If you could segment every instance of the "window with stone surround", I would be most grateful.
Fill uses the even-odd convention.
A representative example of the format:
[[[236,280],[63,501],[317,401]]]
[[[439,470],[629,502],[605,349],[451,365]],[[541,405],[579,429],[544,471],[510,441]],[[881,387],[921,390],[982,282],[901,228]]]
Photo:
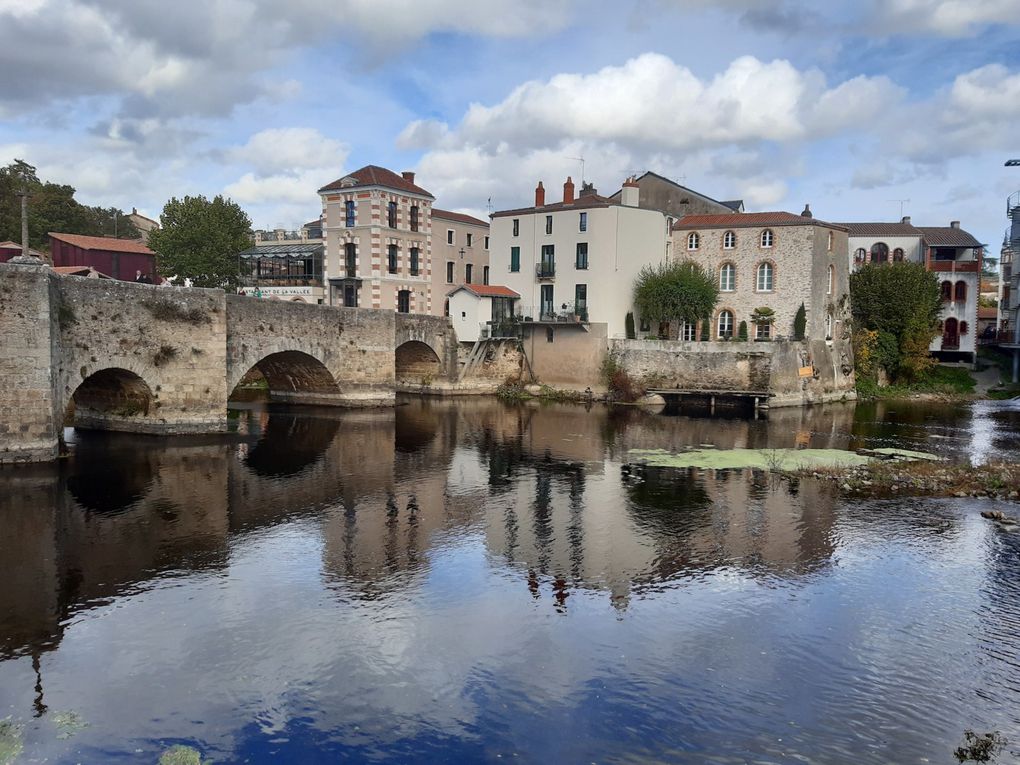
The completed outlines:
[[[733,334],[734,318],[733,312],[728,309],[724,309],[718,314],[717,329],[717,339],[727,339],[732,338]]]
[[[756,274],[756,292],[769,292],[773,291],[774,285],[774,267],[771,262],[765,261],[757,265]]]
[[[827,251],[832,253],[834,244],[834,232],[829,231],[827,241]]]
[[[834,289],[835,275],[835,271],[834,266],[830,265],[828,268],[827,291],[826,295],[831,295]]]
[[[447,243],[451,245],[455,245],[455,233],[453,229],[447,229]]]
[[[732,263],[725,263],[720,267],[719,278],[719,289],[723,292],[731,292],[735,290],[735,265]]]
[[[700,241],[700,237],[695,231],[689,234],[687,241],[687,249],[693,251],[699,248]]]
[[[772,248],[774,241],[774,236],[772,230],[766,229],[762,231],[760,238],[760,246],[764,248]]]
[[[723,238],[723,245],[724,249],[735,249],[736,237],[734,231],[725,231]]]
[[[682,325],[681,332],[681,339],[686,342],[693,342],[697,340],[697,327],[696,323],[684,321]]]
[[[347,200],[345,203],[345,227],[355,227],[355,201],[351,200]]]
[[[388,205],[387,218],[389,228],[397,228],[397,203],[394,201],[390,201]]]
[[[867,250],[863,248],[859,248],[855,251],[854,260],[855,264],[859,265],[863,265],[866,261],[867,257]]]
[[[454,283],[455,277],[454,272],[455,268],[455,264],[452,260],[447,262],[446,277],[447,283],[451,284]]]
[[[771,332],[772,322],[760,322],[755,325],[755,340],[768,340],[771,336]]]
[[[395,275],[398,271],[398,247],[394,244],[390,244],[388,247],[388,272]]]
[[[896,248],[893,252],[893,262],[902,262],[904,259],[904,250],[901,248]]]

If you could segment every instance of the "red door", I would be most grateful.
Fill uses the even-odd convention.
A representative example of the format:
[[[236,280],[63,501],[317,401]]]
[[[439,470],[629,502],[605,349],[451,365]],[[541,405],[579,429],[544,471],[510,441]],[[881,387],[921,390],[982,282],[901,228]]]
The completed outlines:
[[[942,350],[955,350],[959,348],[959,329],[957,319],[953,318],[947,318],[944,323],[942,346]]]

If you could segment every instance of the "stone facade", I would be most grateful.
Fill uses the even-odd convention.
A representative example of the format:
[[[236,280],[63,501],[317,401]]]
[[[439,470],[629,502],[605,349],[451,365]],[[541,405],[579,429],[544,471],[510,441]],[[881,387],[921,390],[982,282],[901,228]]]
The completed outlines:
[[[677,222],[673,234],[675,258],[692,260],[712,273],[720,287],[710,333],[711,339],[719,339],[721,333],[720,316],[725,311],[732,315],[731,336],[737,337],[740,321],[747,321],[749,338],[756,339],[756,326],[750,318],[756,309],[767,308],[774,312],[774,320],[768,330],[769,337],[794,337],[794,317],[802,303],[806,307],[806,339],[833,339],[848,332],[849,296],[848,237],[844,227],[789,213],[745,213],[726,215],[689,216]],[[771,283],[758,274],[764,263],[771,272]],[[733,266],[732,285],[723,273],[724,266]]]

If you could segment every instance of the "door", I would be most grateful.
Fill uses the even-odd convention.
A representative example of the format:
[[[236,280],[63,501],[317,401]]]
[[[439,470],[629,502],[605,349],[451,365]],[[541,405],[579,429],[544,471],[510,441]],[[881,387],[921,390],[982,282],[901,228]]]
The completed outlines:
[[[357,307],[358,303],[357,298],[357,293],[358,291],[356,285],[349,284],[344,286],[344,306],[349,307]]]
[[[553,285],[541,285],[541,300],[540,313],[542,319],[548,319],[553,317],[555,312],[554,300]]]
[[[957,319],[953,318],[947,318],[944,323],[942,346],[942,350],[955,350],[959,348],[959,327]]]

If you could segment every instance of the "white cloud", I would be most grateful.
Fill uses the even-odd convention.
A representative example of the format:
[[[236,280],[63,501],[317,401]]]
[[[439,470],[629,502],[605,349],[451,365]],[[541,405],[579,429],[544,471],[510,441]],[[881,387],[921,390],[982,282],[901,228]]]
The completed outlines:
[[[251,165],[259,175],[294,173],[301,170],[337,168],[344,164],[350,149],[342,142],[325,136],[313,128],[289,127],[266,129],[251,136],[245,145],[231,150],[227,154],[229,159]]]
[[[982,26],[992,24],[1013,25],[1020,24],[1020,0],[878,0],[873,11],[873,28],[878,32],[910,34],[935,34],[948,37],[959,37],[973,34]]]

